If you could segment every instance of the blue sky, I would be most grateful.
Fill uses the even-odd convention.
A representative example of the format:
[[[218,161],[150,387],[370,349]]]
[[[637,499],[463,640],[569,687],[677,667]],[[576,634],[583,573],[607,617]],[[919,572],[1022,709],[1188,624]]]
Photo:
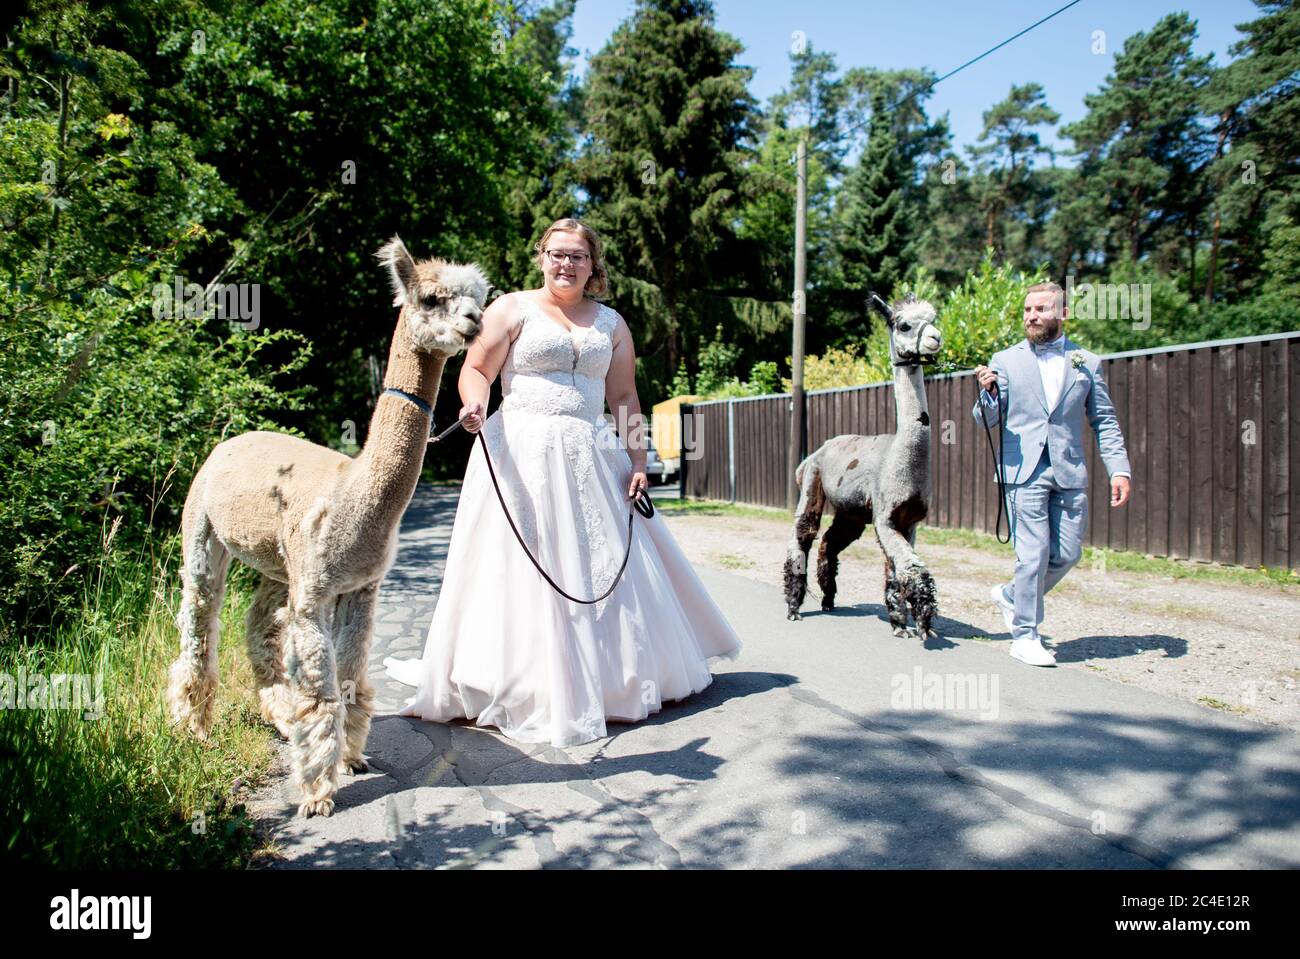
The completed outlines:
[[[815,49],[832,52],[841,71],[856,65],[882,68],[927,67],[940,76],[1064,5],[1067,0],[893,0],[800,0],[714,0],[718,26],[745,45],[738,62],[756,69],[750,89],[762,105],[789,82],[789,49],[794,31],[802,31]],[[1164,14],[1185,9],[1198,24],[1197,54],[1213,53],[1219,65],[1229,61],[1228,49],[1239,36],[1234,25],[1257,18],[1257,7],[1249,0],[1190,0],[1181,4],[1134,0],[1083,0],[1075,6],[936,87],[926,107],[933,117],[948,112],[955,146],[974,143],[982,128],[982,112],[1006,96],[1012,84],[1036,81],[1044,87],[1048,104],[1062,115],[1061,126],[1084,114],[1083,96],[1100,88],[1127,36],[1150,29]],[[635,9],[635,0],[578,0],[571,45],[581,52],[576,68],[581,75],[587,56],[600,50],[617,25]],[[1093,53],[1094,31],[1105,32],[1105,54]],[[1053,136],[1044,136],[1045,143],[1061,145]]]

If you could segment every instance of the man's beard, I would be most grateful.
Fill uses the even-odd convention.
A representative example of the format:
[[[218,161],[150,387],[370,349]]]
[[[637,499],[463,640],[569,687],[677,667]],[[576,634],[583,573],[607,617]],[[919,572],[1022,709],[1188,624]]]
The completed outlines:
[[[1060,319],[1046,319],[1041,321],[1041,327],[1037,329],[1027,329],[1026,334],[1031,343],[1039,345],[1054,341],[1061,334],[1062,323]]]

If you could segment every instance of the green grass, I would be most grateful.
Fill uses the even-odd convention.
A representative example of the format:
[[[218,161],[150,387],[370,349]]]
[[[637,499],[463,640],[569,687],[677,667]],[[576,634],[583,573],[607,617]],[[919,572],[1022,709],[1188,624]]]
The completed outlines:
[[[1197,702],[1208,707],[1224,711],[1244,714],[1249,712],[1249,708],[1242,706],[1232,705],[1214,697],[1206,696],[1198,697]]]
[[[1300,573],[1284,568],[1261,567],[1257,568],[1228,566],[1172,558],[1149,556],[1133,552],[1087,546],[1079,568],[1103,568],[1107,571],[1130,572],[1170,578],[1240,585],[1276,585],[1300,587]],[[791,523],[790,513],[782,509],[707,500],[656,499],[656,508],[669,515],[716,516],[763,520],[782,525]],[[922,525],[918,532],[918,546],[962,547],[1008,556],[1013,554],[1011,545],[999,543],[993,535],[965,529],[949,529]]]
[[[783,524],[790,522],[790,516],[785,510],[766,507],[707,500],[671,499],[656,499],[654,501],[656,509],[670,515],[687,515],[720,516],[761,519]]]
[[[1079,567],[1148,574],[1156,576],[1244,585],[1281,585],[1300,586],[1300,573],[1283,568],[1226,566],[1173,558],[1152,556],[1129,551],[1086,546]],[[919,543],[980,549],[987,552],[1012,555],[1012,546],[999,543],[991,534],[961,529],[945,529],[922,526],[917,537]]]
[[[168,666],[178,651],[174,618],[178,593],[174,537],[157,555],[118,556],[108,534],[97,571],[87,585],[79,619],[55,630],[37,646],[6,628],[0,641],[0,671],[16,681],[17,675],[102,674],[103,716],[87,719],[83,710],[36,708],[0,710],[0,755],[5,774],[0,780],[0,854],[7,863],[56,868],[238,868],[247,864],[261,845],[239,801],[236,779],[251,787],[266,773],[274,753],[274,732],[260,720],[243,642],[242,617],[251,593],[248,575],[236,574],[226,595],[220,656],[221,686],[212,738],[206,745],[172,729],[164,701]]]

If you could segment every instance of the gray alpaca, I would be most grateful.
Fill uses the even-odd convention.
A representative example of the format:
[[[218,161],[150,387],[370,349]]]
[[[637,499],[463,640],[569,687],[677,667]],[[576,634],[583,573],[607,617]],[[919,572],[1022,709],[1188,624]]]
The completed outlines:
[[[190,485],[182,519],[183,593],[179,614],[180,654],[171,667],[167,696],[173,723],[206,740],[214,719],[220,608],[232,558],[257,570],[262,577],[247,614],[247,647],[257,681],[262,715],[292,743],[296,778],[303,792],[299,815],[331,815],[340,772],[365,771],[364,749],[370,725],[373,694],[367,675],[372,625],[380,584],[395,557],[399,522],[414,492],[427,448],[431,412],[446,362],[478,336],[489,284],[477,267],[438,260],[415,261],[397,236],[378,252],[392,279],[395,305],[401,307],[384,380],[387,391],[377,399],[366,444],[355,458],[289,435],[263,431],[241,434],[216,446]]]
[[[937,591],[932,577],[914,550],[916,525],[926,516],[930,484],[930,453],[931,431],[921,363],[937,355],[942,345],[933,306],[910,295],[892,309],[873,293],[870,301],[888,323],[891,361],[894,369],[897,433],[873,436],[841,435],[830,439],[798,465],[794,476],[801,490],[784,568],[784,583],[789,620],[800,620],[799,608],[807,592],[807,556],[828,502],[834,516],[821,541],[818,560],[818,579],[824,611],[834,609],[838,555],[872,523],[885,559],[885,602],[895,635],[906,635],[909,606],[921,639],[933,635],[930,624],[937,611]]]

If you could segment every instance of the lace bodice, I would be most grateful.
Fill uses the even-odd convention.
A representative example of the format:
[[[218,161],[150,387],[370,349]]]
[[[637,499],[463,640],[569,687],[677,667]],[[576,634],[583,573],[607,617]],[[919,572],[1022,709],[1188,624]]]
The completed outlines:
[[[529,548],[537,550],[537,523],[532,502],[550,495],[546,490],[551,482],[573,483],[583,523],[576,530],[576,548],[589,559],[588,578],[565,586],[575,595],[595,596],[604,591],[617,575],[623,537],[610,544],[591,484],[597,481],[596,457],[614,456],[619,463],[618,485],[626,484],[630,462],[616,433],[604,416],[606,377],[613,353],[613,334],[619,314],[601,303],[592,326],[569,331],[545,315],[529,297],[521,297],[522,326],[510,347],[501,371],[502,401],[485,423],[484,437],[494,462],[503,462],[510,456],[521,477],[521,489],[505,488],[512,513]],[[506,417],[529,432],[529,454],[506,449]],[[556,475],[549,452],[559,444],[568,463],[568,475]],[[609,598],[592,606],[598,619],[604,612]],[[626,528],[615,523],[610,532]]]
[[[611,307],[600,304],[592,326],[569,331],[543,313],[540,307],[528,297],[521,297],[522,326],[510,348],[501,371],[502,411],[526,410],[544,414],[577,416],[590,421],[602,416],[605,403],[605,379],[613,352],[612,334],[619,316]]]

